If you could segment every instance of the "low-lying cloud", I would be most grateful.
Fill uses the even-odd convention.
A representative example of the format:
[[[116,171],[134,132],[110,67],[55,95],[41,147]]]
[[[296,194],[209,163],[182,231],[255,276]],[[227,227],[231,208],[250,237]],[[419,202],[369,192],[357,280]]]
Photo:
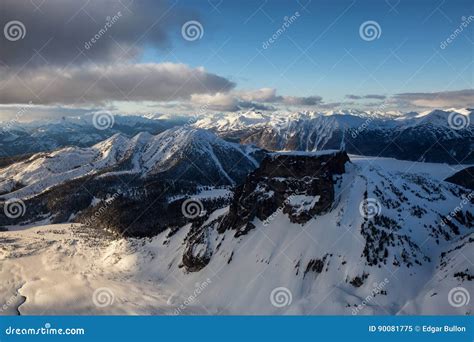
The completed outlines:
[[[346,95],[346,98],[353,100],[361,100],[366,99],[379,100],[383,100],[387,98],[385,95],[381,95],[373,94],[364,95],[360,96],[361,95],[356,95],[348,94],[350,95]]]
[[[204,106],[209,109],[220,111],[236,111],[244,109],[265,110],[275,110],[277,105],[297,106],[308,106],[308,107],[320,105],[322,102],[322,97],[318,96],[299,97],[293,96],[281,96],[276,94],[276,89],[272,88],[262,88],[255,90],[247,90],[235,91],[227,93],[221,93],[213,94],[193,95],[191,99],[192,103],[198,106]]]
[[[268,103],[276,103],[288,105],[293,106],[313,106],[318,105],[322,103],[322,97],[318,96],[299,97],[293,96],[285,96],[277,95],[277,92],[275,88],[262,88],[257,90],[247,91],[241,91],[235,94],[244,100],[248,101],[252,101]]]
[[[474,89],[463,89],[465,90],[450,91],[426,93],[401,93],[393,96],[393,100],[401,107],[414,107],[412,106],[423,108],[448,108],[453,107],[457,108],[466,107],[474,108]]]

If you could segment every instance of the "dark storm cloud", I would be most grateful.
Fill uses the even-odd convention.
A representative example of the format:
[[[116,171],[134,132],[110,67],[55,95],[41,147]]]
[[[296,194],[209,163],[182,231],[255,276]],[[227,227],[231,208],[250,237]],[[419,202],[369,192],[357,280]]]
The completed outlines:
[[[176,8],[172,2],[161,0],[47,0],[2,0],[0,4],[0,23],[2,30],[7,23],[13,20],[21,21],[27,30],[23,39],[10,41],[2,34],[0,38],[0,61],[9,67],[32,67],[36,65],[55,65],[80,64],[91,60],[95,63],[124,61],[139,55],[144,46],[164,47],[169,44],[169,31],[180,32],[181,25],[188,20],[197,18],[195,14]],[[100,38],[87,49],[84,46],[94,38]]]
[[[194,94],[205,94],[231,90],[235,85],[227,79],[211,73],[206,72],[203,68],[192,68],[183,64],[169,63],[151,64],[116,64],[108,66],[85,66],[66,68],[43,67],[22,71],[18,76],[4,75],[0,72],[0,103],[7,104],[19,103],[54,104],[82,105],[87,104],[104,104],[110,101],[171,101],[188,99]]]

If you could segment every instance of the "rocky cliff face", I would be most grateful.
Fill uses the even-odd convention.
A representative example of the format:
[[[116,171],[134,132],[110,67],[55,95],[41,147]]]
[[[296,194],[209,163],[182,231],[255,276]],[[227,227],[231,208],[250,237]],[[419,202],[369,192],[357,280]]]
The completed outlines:
[[[183,253],[182,263],[188,272],[197,272],[207,265],[219,247],[213,248],[213,236],[217,233],[222,236],[227,231],[234,232],[234,239],[244,235],[255,228],[254,220],[258,219],[268,226],[280,212],[287,215],[292,223],[304,224],[316,216],[328,211],[334,203],[335,193],[334,186],[340,175],[344,173],[346,164],[350,160],[345,152],[335,151],[324,154],[310,153],[288,154],[270,154],[264,159],[259,167],[247,177],[246,181],[235,189],[233,199],[224,215],[217,217],[206,217],[192,221],[192,226],[185,240],[186,246]],[[228,262],[232,260],[231,256]]]
[[[222,118],[218,120],[202,120],[196,124],[200,127],[214,130],[221,136],[245,144],[252,144],[271,151],[316,151],[332,149],[344,149],[351,154],[388,157],[404,160],[457,164],[461,163],[470,164],[474,162],[472,147],[474,142],[473,109],[464,109],[459,112],[453,111],[434,110],[428,113],[409,113],[400,116],[380,115],[373,113],[351,113],[323,115],[318,113],[299,113],[283,117],[276,115],[266,116],[256,119],[237,117]],[[466,125],[454,129],[453,120],[458,120]]]
[[[458,172],[450,177],[447,178],[446,181],[455,184],[460,185],[468,189],[474,190],[474,167],[468,167]]]
[[[236,231],[236,237],[245,234],[254,227],[252,222],[255,217],[266,223],[272,220],[272,215],[279,212],[287,214],[293,223],[305,223],[313,217],[326,211],[330,208],[334,200],[334,185],[338,176],[345,172],[345,163],[350,160],[345,152],[331,152],[323,155],[311,154],[272,154],[263,160],[260,167],[248,176],[246,182],[236,189],[234,199],[230,206],[229,213],[218,227],[220,232],[231,229]]]

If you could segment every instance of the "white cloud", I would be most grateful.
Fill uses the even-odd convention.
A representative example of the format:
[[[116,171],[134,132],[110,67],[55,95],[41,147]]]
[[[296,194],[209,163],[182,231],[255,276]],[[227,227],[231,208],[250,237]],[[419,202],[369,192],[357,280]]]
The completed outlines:
[[[450,91],[426,93],[403,93],[395,95],[393,99],[398,105],[400,107],[408,107],[435,108],[449,108],[453,107],[457,108],[466,107],[474,107],[474,89],[463,89],[465,90]]]

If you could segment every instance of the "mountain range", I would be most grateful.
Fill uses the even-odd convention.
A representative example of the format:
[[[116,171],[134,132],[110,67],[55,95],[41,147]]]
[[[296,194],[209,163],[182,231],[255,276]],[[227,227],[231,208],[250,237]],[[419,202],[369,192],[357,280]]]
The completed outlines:
[[[0,133],[0,166],[12,161],[20,155],[28,155],[42,151],[51,151],[61,147],[70,146],[89,147],[117,133],[130,137],[142,132],[157,134],[167,129],[178,126],[199,128],[212,131],[226,140],[243,144],[252,144],[263,149],[275,151],[315,151],[331,149],[343,149],[352,154],[387,157],[405,160],[447,163],[452,164],[466,164],[473,163],[474,128],[471,120],[473,109],[436,110],[418,113],[378,112],[367,112],[354,110],[322,112],[302,112],[290,113],[284,112],[266,113],[255,111],[240,113],[226,113],[173,117],[156,114],[128,116],[102,114],[79,117],[66,117],[59,121],[22,123],[6,123],[4,128]],[[98,128],[94,124],[94,119],[103,115],[110,125]]]
[[[117,301],[106,313],[169,313],[178,310],[196,284],[208,284],[195,303],[180,313],[257,314],[472,314],[472,303],[462,306],[448,305],[449,290],[461,286],[468,288],[473,279],[472,268],[468,261],[473,255],[474,230],[473,197],[464,177],[473,177],[466,165],[449,165],[352,155],[342,148],[320,151],[274,151],[222,139],[227,130],[194,128],[206,126],[201,120],[192,125],[172,128],[155,135],[143,132],[131,137],[119,133],[89,147],[68,147],[49,152],[40,152],[13,162],[0,169],[0,202],[5,209],[0,214],[0,225],[4,227],[1,255],[5,266],[3,272],[15,272],[14,280],[4,291],[16,291],[26,298],[15,309],[22,314],[42,311],[40,295],[42,283],[25,271],[33,266],[49,274],[63,287],[73,286],[74,299],[56,299],[55,313],[71,310],[77,313],[96,312],[87,299],[96,282],[113,289]],[[70,265],[73,272],[84,275],[67,284],[60,256],[79,254],[82,261]],[[283,288],[289,304],[281,305],[272,298],[273,290]],[[339,117],[318,117],[305,121],[324,120],[335,123]],[[159,284],[161,296],[157,296],[147,284]],[[129,300],[137,288],[146,297]],[[158,306],[147,306],[146,295]],[[20,273],[12,269],[19,265],[25,268]],[[415,127],[434,127],[432,122],[427,126],[420,123]],[[7,211],[15,203],[17,211]],[[75,231],[72,244],[69,236]],[[32,262],[20,262],[32,257]]]
[[[331,149],[343,149],[352,154],[388,157],[404,160],[435,162],[443,162],[453,164],[468,164],[474,162],[473,148],[474,144],[474,127],[471,120],[474,110],[470,109],[461,109],[457,110],[437,110],[421,113],[412,112],[407,114],[395,113],[387,114],[355,111],[320,113],[309,112],[286,115],[268,115],[257,112],[250,112],[235,116],[218,116],[199,120],[194,126],[213,130],[222,137],[246,144],[252,144],[270,150],[278,151],[282,150],[315,151]]]

